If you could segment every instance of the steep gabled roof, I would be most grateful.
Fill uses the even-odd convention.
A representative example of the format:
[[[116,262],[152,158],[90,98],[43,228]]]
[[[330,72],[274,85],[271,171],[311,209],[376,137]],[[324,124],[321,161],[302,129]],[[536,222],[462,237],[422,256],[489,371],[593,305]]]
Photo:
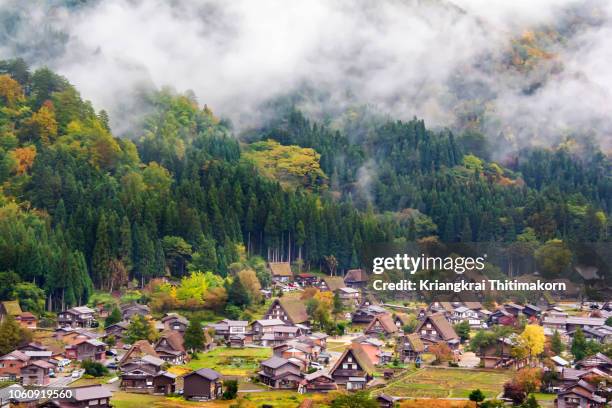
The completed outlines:
[[[286,364],[293,364],[297,366],[298,366],[297,363],[291,361],[277,356],[272,356],[272,357],[268,359],[261,362],[261,365],[267,367],[274,369],[281,367]]]
[[[340,289],[341,288],[345,287],[345,283],[342,277],[334,276],[324,276],[322,279],[325,283],[328,289],[333,292]]]
[[[429,322],[434,326],[436,330],[440,335],[443,340],[447,341],[459,338],[452,326],[444,316],[442,313],[437,313],[432,315],[427,316],[421,323],[416,330],[417,333],[420,332],[421,328]]]
[[[165,339],[171,349],[177,351],[183,352],[185,351],[183,338],[179,332],[171,330],[162,333],[155,345],[156,350],[160,348],[161,342]]]
[[[381,327],[383,328],[386,333],[391,334],[396,333],[399,329],[395,324],[390,314],[389,313],[380,314],[376,315],[368,325],[364,331],[365,334],[375,326],[376,322],[379,322]]]
[[[344,278],[344,282],[351,283],[358,283],[367,282],[367,276],[366,272],[362,269],[350,269],[352,270],[348,270]]]
[[[373,374],[375,370],[374,364],[369,358],[367,354],[363,349],[359,343],[353,343],[348,347],[346,348],[340,358],[336,362],[333,367],[329,370],[330,376],[340,367],[342,363],[349,354],[352,355],[359,365],[365,372],[369,374]]]
[[[278,299],[279,303],[293,324],[298,324],[303,323],[308,321],[308,314],[305,305],[304,301],[300,299],[294,298],[283,297]]]
[[[144,340],[140,340],[135,342],[132,346],[124,355],[121,359],[119,363],[120,366],[136,358],[142,357],[148,355],[158,358],[159,357],[152,345],[148,341]]]
[[[411,318],[410,315],[409,315],[405,313],[395,313],[395,319],[399,320],[402,326],[406,326],[405,325],[410,323]]]
[[[405,336],[405,340],[409,343],[412,349],[416,352],[423,352],[425,351],[425,347],[417,333],[413,333]]]
[[[270,261],[269,266],[272,276],[279,277],[292,277],[293,275],[290,265],[288,262],[271,262]]]
[[[1,303],[3,307],[4,311],[6,311],[7,314],[15,317],[21,314],[22,310],[17,300],[12,300],[14,301],[2,301]]]
[[[464,305],[469,309],[474,310],[478,310],[483,309],[483,307],[481,303],[476,301],[471,302],[469,301],[467,302],[463,302]]]

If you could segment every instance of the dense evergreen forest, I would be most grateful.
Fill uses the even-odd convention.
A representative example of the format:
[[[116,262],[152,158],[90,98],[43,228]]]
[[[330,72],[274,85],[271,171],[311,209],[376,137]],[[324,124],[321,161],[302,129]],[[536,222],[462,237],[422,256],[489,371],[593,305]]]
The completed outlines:
[[[107,113],[95,110],[66,79],[43,67],[32,72],[22,60],[0,61],[0,287],[17,286],[22,293],[43,290],[47,309],[56,310],[84,302],[95,289],[114,290],[135,279],[143,285],[152,278],[170,275],[178,278],[190,271],[209,271],[225,277],[241,252],[273,261],[296,261],[305,268],[329,269],[331,256],[337,261],[337,272],[360,266],[360,250],[369,243],[399,242],[437,235],[441,241],[520,241],[533,243],[534,248],[553,242],[608,241],[609,216],[612,205],[612,179],[609,159],[596,149],[580,157],[567,147],[521,151],[512,162],[501,165],[491,161],[493,147],[479,133],[467,131],[455,136],[451,131],[432,132],[418,118],[407,122],[383,120],[366,124],[355,122],[336,127],[311,121],[291,106],[266,126],[249,132],[242,143],[232,132],[231,124],[216,117],[208,107],[200,107],[191,94],[179,95],[169,91],[152,92],[147,96],[151,110],[136,138],[116,138],[111,132]],[[0,297],[10,296],[0,288]]]

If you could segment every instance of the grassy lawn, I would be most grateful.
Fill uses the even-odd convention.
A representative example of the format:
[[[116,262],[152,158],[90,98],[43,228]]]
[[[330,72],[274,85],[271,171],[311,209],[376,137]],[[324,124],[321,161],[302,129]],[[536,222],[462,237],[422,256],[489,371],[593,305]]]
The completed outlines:
[[[329,396],[322,394],[310,394],[302,395],[293,390],[289,391],[273,391],[243,394],[242,398],[254,404],[253,407],[259,407],[263,404],[267,404],[272,406],[275,408],[295,408],[305,399],[311,399],[318,403],[316,407],[324,407],[329,399]]]
[[[180,408],[228,408],[231,404],[235,404],[237,400],[229,401],[224,401],[198,402],[186,401],[181,398],[173,397],[156,396],[145,394],[137,394],[122,392],[115,392],[111,400],[114,407],[119,408],[138,408],[145,406],[152,408],[169,408],[173,407]],[[276,408],[296,408],[303,399],[310,398],[319,403],[317,407],[325,407],[329,397],[323,394],[313,394],[301,395],[294,391],[268,391],[245,394],[239,394],[239,398],[249,402],[244,407],[258,407],[264,404],[268,404]]]
[[[104,384],[108,382],[108,381],[117,376],[114,374],[109,374],[109,375],[98,377],[83,376],[71,384],[71,386],[86,386],[91,385]]]
[[[332,341],[328,340],[327,343],[327,350],[330,351],[342,352],[345,350],[346,346],[346,342]]]
[[[211,408],[224,408],[230,405],[228,401],[221,401],[222,405],[214,405],[210,404],[206,405],[199,403],[186,401],[180,398],[170,398],[162,396],[157,396],[146,394],[127,393],[127,392],[118,391],[118,392],[113,393],[111,400],[113,407],[118,408],[140,408],[144,406],[151,408],[190,407],[205,406]]]
[[[258,370],[260,361],[270,358],[272,354],[271,348],[252,348],[236,349],[224,347],[218,347],[207,353],[200,353],[197,360],[193,359],[184,366],[193,370],[203,368],[211,368],[225,375],[243,376],[247,376]]]
[[[505,371],[473,370],[437,368],[423,368],[411,372],[388,384],[381,392],[390,395],[400,397],[427,398],[467,398],[472,390],[479,388],[488,397],[496,397],[502,390],[503,384],[511,377],[511,373]]]

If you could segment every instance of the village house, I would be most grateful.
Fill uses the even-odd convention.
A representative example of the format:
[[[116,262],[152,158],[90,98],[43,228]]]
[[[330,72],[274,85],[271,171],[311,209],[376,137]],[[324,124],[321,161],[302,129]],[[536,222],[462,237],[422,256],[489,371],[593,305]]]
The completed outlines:
[[[396,404],[396,398],[385,394],[379,394],[376,399],[379,407],[382,408],[394,408]]]
[[[514,326],[517,321],[517,317],[513,314],[503,308],[499,308],[490,314],[488,324],[493,325]]]
[[[141,357],[133,359],[126,363],[121,365],[120,369],[121,371],[121,378],[120,389],[131,392],[154,393],[154,381],[156,376],[163,371],[163,366],[165,362],[159,358],[149,355],[145,355]]]
[[[330,370],[329,374],[339,386],[348,390],[360,390],[365,389],[366,384],[372,377],[375,370],[374,365],[363,350],[360,344],[352,343],[350,347],[346,348],[343,353]]]
[[[382,336],[386,338],[390,337],[398,333],[399,331],[398,327],[395,324],[392,317],[389,313],[377,314],[372,321],[368,325],[364,330],[364,334],[371,336],[379,337]]]
[[[56,338],[60,340],[67,345],[71,345],[76,344],[84,340],[88,340],[99,339],[101,336],[101,334],[86,329],[78,328],[66,328],[68,329],[60,330],[56,331]]]
[[[26,355],[26,354],[19,350],[15,350],[5,355],[0,357],[0,379],[10,381],[14,381],[21,376],[21,370],[24,366],[28,364],[30,357]]]
[[[302,328],[295,326],[274,326],[272,330],[266,333],[264,333],[260,340],[262,345],[268,347],[274,346],[296,338],[302,335]]]
[[[407,325],[411,323],[412,319],[412,318],[409,314],[403,313],[394,313],[393,315],[393,319],[394,323],[399,330],[401,331]]]
[[[596,408],[602,408],[606,406],[606,398],[596,394],[597,389],[598,388],[583,380],[581,380],[565,388],[557,394],[557,398],[555,400],[555,407],[560,408],[577,408],[581,407]]]
[[[212,400],[220,398],[223,392],[222,385],[222,378],[221,374],[214,370],[207,368],[203,368],[192,372],[183,377],[184,387],[183,395],[185,399],[192,400]]]
[[[272,278],[273,282],[283,283],[287,283],[293,280],[293,273],[290,264],[287,262],[270,262],[268,265]]]
[[[364,269],[352,269],[347,271],[344,277],[344,282],[347,287],[355,289],[363,289],[367,287],[368,281],[367,275]]]
[[[464,306],[460,306],[452,310],[448,321],[452,324],[457,324],[463,322],[468,322],[471,328],[482,328],[482,322],[478,316],[477,312]]]
[[[552,330],[557,330],[560,332],[572,332],[581,327],[583,331],[587,328],[598,328],[605,325],[605,320],[607,319],[601,318],[590,317],[568,316],[564,317],[560,316],[548,316],[548,315],[543,318],[542,323],[543,327]]]
[[[594,341],[601,344],[607,344],[612,343],[612,327],[604,325],[599,327],[590,327],[588,326],[583,329],[582,330],[586,339]],[[576,331],[575,330],[568,333],[569,337],[573,337]]]
[[[286,343],[277,345],[273,347],[273,355],[279,357],[289,360],[290,359],[297,359],[303,362],[303,366],[308,366],[311,361],[316,361],[320,349],[314,347],[310,345],[297,340],[293,340]]]
[[[399,337],[396,348],[399,360],[406,363],[416,361],[421,359],[421,354],[425,351],[425,347],[418,334],[413,332],[413,334],[409,334]]]
[[[324,292],[328,291],[334,293],[338,291],[342,288],[346,288],[343,278],[338,276],[324,276],[321,281],[320,286],[320,291]]]
[[[520,305],[513,303],[505,303],[503,307],[505,311],[506,311],[516,317],[523,313],[524,307]]]
[[[428,306],[427,312],[431,314],[441,313],[445,315],[445,317],[447,317],[451,315],[454,309],[454,307],[452,303],[451,302],[435,301]]]
[[[612,359],[611,359],[602,353],[599,352],[591,356],[586,357],[575,364],[576,368],[588,370],[588,369],[595,368],[607,373],[612,374]]]
[[[129,322],[123,321],[111,325],[105,328],[105,334],[104,338],[106,339],[112,335],[115,340],[115,345],[119,346],[123,345],[123,341],[127,330],[129,326]]]
[[[245,347],[246,341],[246,337],[243,335],[231,335],[228,340],[228,344],[230,348],[241,348]]]
[[[159,358],[153,346],[148,341],[144,340],[140,340],[135,342],[125,354],[121,358],[118,364],[120,368],[121,367],[126,364],[132,361],[140,359],[141,357],[149,355],[154,357]]]
[[[302,324],[307,326],[308,322],[308,315],[305,304],[301,299],[282,297],[283,298],[278,298],[273,301],[268,310],[264,316],[264,319],[275,319],[282,320],[285,324],[294,325]]]
[[[0,302],[0,323],[4,321],[5,318],[9,315],[16,319],[20,315],[23,313],[18,301],[16,299],[11,301],[4,301]]]
[[[532,317],[536,318],[540,318],[542,312],[541,308],[535,305],[531,304],[526,304],[522,312],[528,318],[532,318]]]
[[[93,327],[95,323],[94,310],[86,306],[77,306],[79,307],[74,307],[59,313],[58,318],[58,324],[63,327],[79,327],[84,328],[89,327]]]
[[[120,309],[123,321],[127,321],[131,320],[134,316],[138,316],[138,315],[146,317],[150,315],[150,310],[149,306],[141,304],[135,303],[131,303],[129,304],[121,305]]]
[[[98,361],[103,361],[105,358],[106,344],[96,339],[82,339],[76,343],[66,346],[65,353],[66,358],[81,361],[87,360]]]
[[[316,372],[309,374],[304,375],[304,378],[301,382],[298,388],[298,392],[303,393],[309,392],[316,393],[325,393],[337,390],[337,386],[335,382],[332,377],[328,374],[322,371],[316,371]]]
[[[387,313],[386,309],[382,307],[375,305],[365,305],[367,306],[362,306],[357,309],[351,316],[352,323],[361,324],[369,324],[376,316],[380,314]]]
[[[186,329],[190,322],[184,317],[176,313],[167,313],[161,320],[165,330],[171,330],[176,331],[184,335]]]
[[[273,332],[275,327],[286,326],[286,324],[283,320],[277,319],[261,319],[253,322],[251,326],[251,330],[253,334],[253,341],[259,342],[264,334]]]
[[[441,342],[446,342],[451,349],[456,349],[459,344],[459,338],[451,324],[446,319],[442,313],[436,313],[438,314],[428,315],[417,327],[414,333],[418,333],[427,350],[429,345],[437,344]]]
[[[38,320],[35,315],[34,315],[30,312],[22,312],[21,314],[15,317],[15,320],[19,323],[21,327],[33,330],[37,328]]]
[[[30,361],[20,369],[21,381],[22,385],[26,386],[29,385],[40,385],[42,386],[50,384],[50,375],[53,370],[54,366],[50,363],[46,361],[42,360],[33,360],[35,361]]]
[[[526,366],[528,362],[528,358],[516,359],[512,354],[512,348],[516,343],[515,339],[511,337],[498,338],[494,343],[480,349],[477,354],[485,368],[506,368],[513,367],[518,369]]]
[[[219,339],[229,340],[230,336],[234,336],[238,335],[245,336],[249,334],[247,330],[249,323],[248,321],[224,319],[217,323],[209,325],[215,332],[215,337]]]
[[[97,385],[90,385],[78,387],[72,387],[68,389],[71,391],[71,397],[67,399],[54,401],[58,408],[87,408],[91,407],[100,408],[111,408],[111,393],[109,389],[99,384]]]
[[[169,331],[161,333],[162,334],[155,344],[154,349],[160,359],[174,365],[182,365],[185,361],[186,355],[186,351],[183,344],[183,338],[179,332],[175,331]]]
[[[317,276],[309,273],[301,273],[295,276],[295,282],[301,286],[304,287],[318,286],[319,284],[319,280]]]
[[[290,360],[275,356],[274,356],[260,363],[260,370],[258,373],[260,381],[264,384],[276,389],[297,389],[299,386],[303,378],[301,372],[303,365],[294,360]]]
[[[349,306],[354,306],[358,305],[359,301],[360,294],[359,290],[353,288],[347,287],[341,287],[337,292],[340,299],[344,305]]]

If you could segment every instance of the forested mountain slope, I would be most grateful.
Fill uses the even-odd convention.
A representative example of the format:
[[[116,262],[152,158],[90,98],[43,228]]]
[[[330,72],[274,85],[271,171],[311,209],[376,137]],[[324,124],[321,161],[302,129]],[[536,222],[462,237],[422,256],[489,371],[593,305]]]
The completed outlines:
[[[145,283],[152,278],[170,274],[178,278],[190,271],[211,271],[224,277],[241,251],[271,260],[295,260],[300,254],[306,267],[321,267],[328,256],[336,257],[339,270],[360,266],[360,252],[364,244],[409,240],[437,234],[443,241],[499,241],[528,240],[540,245],[553,238],[569,241],[607,240],[612,193],[609,159],[599,152],[580,158],[568,148],[524,151],[505,167],[487,160],[491,155],[478,133],[431,132],[418,118],[410,122],[376,121],[350,140],[348,127],[334,128],[310,121],[295,109],[249,134],[246,144],[238,142],[229,125],[189,96],[160,90],[147,96],[151,110],[136,140],[120,139],[111,134],[107,113],[95,110],[67,80],[44,68],[31,72],[21,60],[0,62],[0,268],[2,280],[26,282],[24,290],[43,290],[48,309],[58,309],[84,302],[95,288],[111,290],[125,285],[130,278]]]

